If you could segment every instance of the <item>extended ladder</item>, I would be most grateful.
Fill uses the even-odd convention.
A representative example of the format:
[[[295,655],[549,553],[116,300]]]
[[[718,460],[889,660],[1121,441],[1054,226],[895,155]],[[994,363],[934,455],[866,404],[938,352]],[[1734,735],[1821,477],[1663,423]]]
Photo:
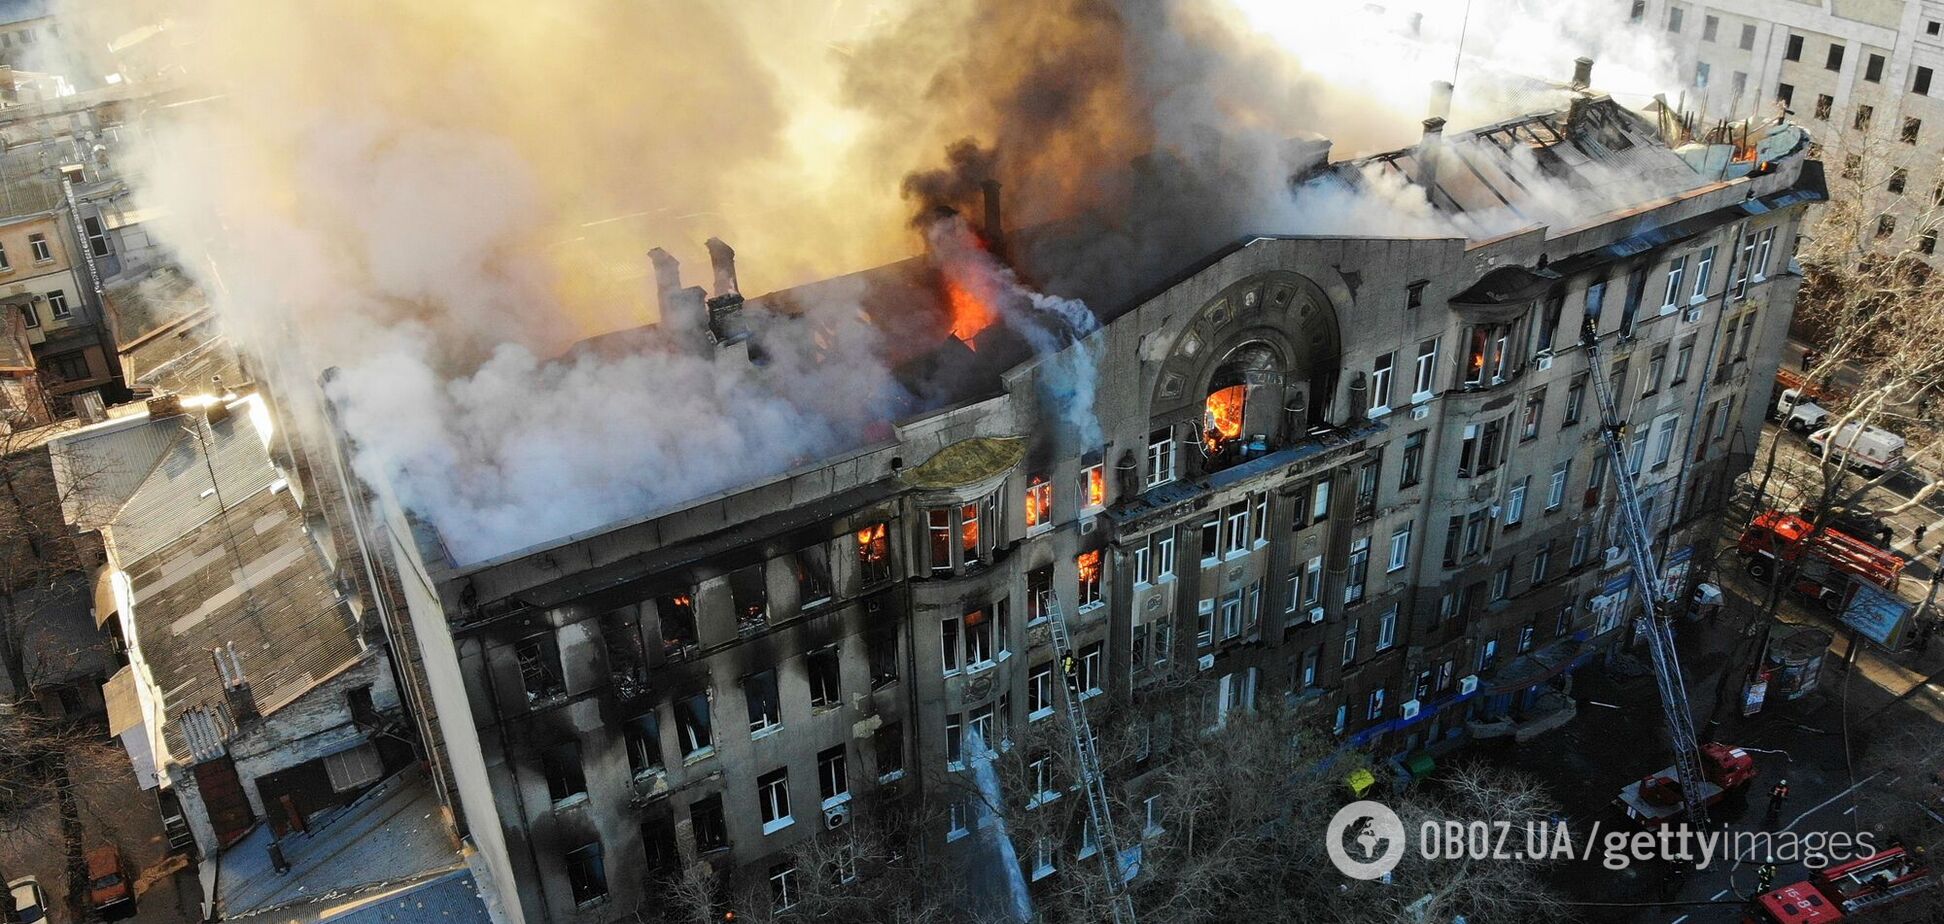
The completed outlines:
[[[1077,676],[1064,676],[1067,658],[1072,654],[1071,639],[1057,595],[1046,596],[1050,633],[1061,678],[1058,682],[1070,731],[1077,768],[1107,880],[1113,920],[1117,924],[1135,924],[1134,908],[1123,868],[1123,856],[1111,816],[1105,777],[1101,770],[1095,742],[1080,695]]]
[[[1647,640],[1675,758],[1675,767],[1691,825],[1706,828],[1706,802],[1700,794],[1704,779],[1699,762],[1699,744],[1692,721],[1692,714],[1675,649],[1671,624],[1658,612],[1662,584],[1652,553],[1651,533],[1643,515],[1622,441],[1623,420],[1592,336],[1582,339],[1600,409],[1602,434],[1618,495],[1619,522],[1616,529],[1625,545],[1637,583],[1641,585],[1642,612],[1639,623]]]

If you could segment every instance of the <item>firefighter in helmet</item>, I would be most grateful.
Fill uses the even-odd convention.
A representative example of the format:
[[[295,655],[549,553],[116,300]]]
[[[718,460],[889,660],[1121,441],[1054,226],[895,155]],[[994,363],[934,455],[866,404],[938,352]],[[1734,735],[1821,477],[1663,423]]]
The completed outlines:
[[[1760,867],[1757,874],[1758,882],[1758,894],[1767,892],[1773,888],[1777,873],[1777,869],[1773,862],[1769,862]]]
[[[1772,824],[1778,820],[1782,808],[1789,796],[1789,787],[1787,779],[1781,779],[1771,790],[1769,796],[1769,802],[1766,816],[1768,823]]]

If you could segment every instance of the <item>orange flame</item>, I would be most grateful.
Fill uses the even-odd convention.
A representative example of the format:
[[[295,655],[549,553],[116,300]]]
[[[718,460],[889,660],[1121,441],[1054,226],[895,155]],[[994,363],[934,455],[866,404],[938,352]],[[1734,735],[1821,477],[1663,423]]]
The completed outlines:
[[[946,294],[952,319],[951,333],[971,347],[975,337],[998,319],[994,308],[961,283],[947,276],[945,280]]]
[[[857,532],[857,538],[860,556],[864,561],[875,562],[881,561],[888,556],[887,525],[882,522],[864,527]]]
[[[1038,526],[1047,521],[1051,513],[1051,495],[1050,486],[1044,476],[1037,475],[1032,478],[1026,493],[1025,506],[1025,517],[1028,528]]]
[[[1081,554],[1075,558],[1079,582],[1083,584],[1091,584],[1099,578],[1101,565],[1101,554],[1099,550],[1093,550]]]
[[[1104,471],[1102,465],[1096,464],[1086,468],[1086,501],[1088,507],[1104,507]]]
[[[1234,385],[1212,392],[1207,398],[1205,408],[1204,441],[1210,453],[1218,450],[1222,445],[1240,437],[1243,420],[1243,414],[1247,391],[1247,385]]]

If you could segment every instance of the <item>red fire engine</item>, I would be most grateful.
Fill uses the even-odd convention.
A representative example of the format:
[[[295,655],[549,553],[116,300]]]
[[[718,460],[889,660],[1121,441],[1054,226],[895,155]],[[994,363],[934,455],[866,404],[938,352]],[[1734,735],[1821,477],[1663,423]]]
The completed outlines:
[[[1859,914],[1895,904],[1937,885],[1928,866],[1898,846],[1869,857],[1828,868],[1814,874],[1810,880],[1788,885],[1756,896],[1744,920],[1745,924],[1826,924],[1851,919]]]
[[[1648,827],[1680,820],[1687,814],[1687,801],[1682,793],[1676,767],[1670,766],[1657,773],[1624,786],[1616,801],[1628,816]],[[1756,774],[1753,757],[1741,748],[1710,742],[1700,747],[1700,765],[1704,778],[1700,785],[1700,802],[1712,806],[1730,792],[1746,785]]]
[[[1905,559],[1828,526],[1816,529],[1808,520],[1772,509],[1756,517],[1740,536],[1739,551],[1751,576],[1766,581],[1780,563],[1789,588],[1835,612],[1843,607],[1850,576],[1887,589],[1894,589],[1900,581]]]

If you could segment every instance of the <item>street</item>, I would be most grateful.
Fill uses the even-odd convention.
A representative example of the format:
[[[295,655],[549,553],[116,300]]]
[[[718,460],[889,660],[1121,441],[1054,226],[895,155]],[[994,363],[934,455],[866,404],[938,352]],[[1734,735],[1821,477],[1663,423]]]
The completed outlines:
[[[1898,833],[1870,816],[1860,797],[1900,781],[1904,769],[1873,766],[1871,748],[1888,730],[1944,724],[1944,645],[1926,651],[1885,652],[1865,641],[1848,665],[1849,641],[1835,618],[1787,595],[1776,613],[1784,625],[1817,627],[1831,634],[1818,689],[1792,701],[1772,697],[1758,715],[1740,715],[1741,682],[1755,653],[1747,619],[1761,611],[1768,588],[1747,575],[1730,551],[1719,560],[1714,578],[1725,592],[1726,608],[1716,620],[1679,623],[1677,642],[1701,738],[1744,748],[1756,756],[1758,775],[1746,789],[1713,807],[1710,819],[1716,829],[1782,834],[1870,833],[1875,844],[1887,845]],[[1640,830],[1609,803],[1621,787],[1670,763],[1656,687],[1638,650],[1640,666],[1581,671],[1571,691],[1580,706],[1576,719],[1560,730],[1514,749],[1505,747],[1493,758],[1540,777],[1563,805],[1576,836],[1592,831]],[[1714,924],[1741,921],[1741,903],[1757,890],[1756,870],[1768,858],[1744,849],[1682,874],[1658,859],[1616,870],[1602,866],[1600,852],[1557,870],[1554,883],[1587,920]],[[1886,519],[1893,532],[1892,548],[1909,559],[1900,595],[1916,603],[1928,592],[1944,531],[1937,497]],[[1913,472],[1872,490],[1865,503],[1880,512],[1905,503],[1925,484],[1924,476]],[[1770,439],[1781,438],[1778,465],[1813,465],[1802,437],[1767,427],[1752,479],[1758,480]],[[1757,510],[1744,499],[1724,510],[1724,535],[1730,538]],[[1770,788],[1786,778],[1790,794],[1774,825],[1765,820]],[[1776,886],[1804,880],[1812,872],[1801,864],[1778,864]],[[1919,524],[1929,527],[1921,550],[1911,540]]]

